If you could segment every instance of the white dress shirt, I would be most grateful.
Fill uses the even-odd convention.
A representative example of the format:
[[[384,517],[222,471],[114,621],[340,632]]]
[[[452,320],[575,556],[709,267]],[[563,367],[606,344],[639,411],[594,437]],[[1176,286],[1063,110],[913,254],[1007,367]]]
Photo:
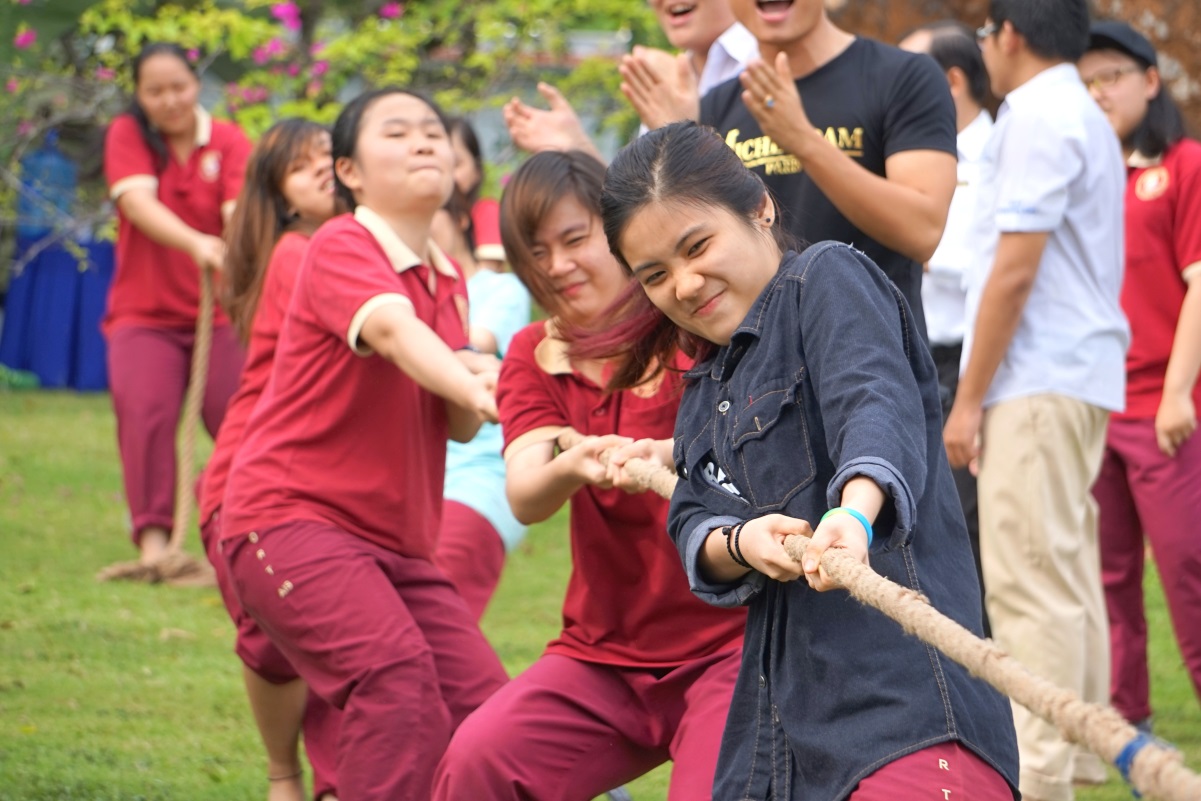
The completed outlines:
[[[998,233],[1049,232],[1047,244],[1016,332],[985,396],[985,407],[1018,397],[1047,393],[1068,396],[1108,410],[1123,410],[1125,390],[1125,354],[1131,335],[1119,302],[1123,272],[1125,167],[1116,135],[1070,63],[1046,69],[1009,94],[1001,108],[984,157],[977,233],[982,255],[969,276],[963,365],[967,365],[980,298],[994,263]]]
[[[714,87],[740,74],[751,60],[759,55],[757,39],[740,23],[735,22],[710,46],[704,67],[698,78],[698,96],[703,97]]]
[[[978,116],[957,135],[958,162],[957,169],[957,185],[952,198],[942,239],[930,260],[922,282],[921,293],[929,340],[932,345],[955,345],[963,342],[966,296],[966,274],[970,265],[976,261],[979,245],[973,229],[975,211],[979,194],[983,155],[993,128],[992,117],[982,109]]]

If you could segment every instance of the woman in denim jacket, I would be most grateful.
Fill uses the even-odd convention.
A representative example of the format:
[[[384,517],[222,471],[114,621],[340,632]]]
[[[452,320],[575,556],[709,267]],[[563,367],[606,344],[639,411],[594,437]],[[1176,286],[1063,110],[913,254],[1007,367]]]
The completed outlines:
[[[632,363],[612,380],[618,386],[635,382],[679,344],[696,357],[677,418],[673,457],[680,480],[672,501],[668,525],[696,595],[718,606],[749,605],[744,653],[717,771],[714,799],[800,799],[820,801],[883,799],[1006,800],[1016,797],[1017,751],[1009,704],[1001,695],[882,615],[834,588],[817,563],[826,547],[840,547],[894,582],[921,591],[938,610],[980,634],[980,596],[963,519],[942,445],[938,385],[934,366],[901,293],[864,254],[830,241],[797,253],[783,250],[773,201],[761,182],[711,130],[682,122],[647,134],[621,152],[608,170],[602,204],[606,236],[612,249],[651,302],[615,328],[641,332],[628,340]],[[781,544],[788,533],[814,536],[803,566],[791,560]]]

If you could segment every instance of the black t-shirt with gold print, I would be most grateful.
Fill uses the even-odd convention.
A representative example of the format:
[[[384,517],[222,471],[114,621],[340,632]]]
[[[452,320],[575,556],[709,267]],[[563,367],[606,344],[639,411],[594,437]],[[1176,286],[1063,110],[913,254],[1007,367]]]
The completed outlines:
[[[868,170],[883,177],[886,159],[895,153],[913,150],[934,150],[956,154],[955,110],[946,79],[935,62],[927,56],[908,53],[870,39],[858,38],[841,54],[812,73],[795,81],[808,117],[827,139]],[[737,78],[716,87],[701,100],[701,123],[714,127],[747,167],[760,174],[780,205],[782,223],[803,245],[829,239],[847,243],[865,252],[900,289],[917,317],[917,331],[926,331],[920,296],[921,265],[871,239],[840,213],[808,176],[798,158],[780,149],[760,128],[741,100],[741,86]]]

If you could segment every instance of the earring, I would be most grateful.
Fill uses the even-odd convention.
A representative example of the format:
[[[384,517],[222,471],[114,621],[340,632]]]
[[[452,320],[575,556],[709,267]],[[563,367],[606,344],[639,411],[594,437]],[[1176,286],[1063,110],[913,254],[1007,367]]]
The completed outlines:
[[[769,225],[773,222],[771,217],[766,217],[764,221],[766,221],[764,222]]]

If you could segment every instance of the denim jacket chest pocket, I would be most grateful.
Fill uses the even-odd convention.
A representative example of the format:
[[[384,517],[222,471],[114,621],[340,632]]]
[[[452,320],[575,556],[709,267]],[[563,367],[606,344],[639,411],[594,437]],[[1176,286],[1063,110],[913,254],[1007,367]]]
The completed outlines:
[[[817,473],[805,405],[803,387],[805,372],[803,368],[793,377],[776,379],[754,386],[740,397],[730,427],[731,464],[737,484],[750,502],[759,510],[780,510],[800,491],[813,482]]]

